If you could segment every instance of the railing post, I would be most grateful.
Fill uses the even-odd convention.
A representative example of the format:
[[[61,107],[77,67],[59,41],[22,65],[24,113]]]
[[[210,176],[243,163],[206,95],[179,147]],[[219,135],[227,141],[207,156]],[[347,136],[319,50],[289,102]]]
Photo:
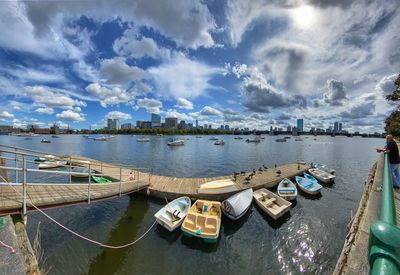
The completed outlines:
[[[119,195],[121,198],[121,194],[122,180],[122,169],[120,166],[120,174],[119,181],[120,179],[119,188]]]
[[[15,168],[18,168],[18,164],[17,153],[17,149],[14,145],[15,155]],[[19,171],[15,170],[15,183],[18,183],[18,172]]]
[[[69,158],[69,173],[70,171],[69,176],[69,182],[71,185],[72,181],[71,168],[71,155]]]
[[[27,222],[27,214],[26,216],[27,210],[26,201],[27,195],[26,184],[27,172],[26,161],[26,157],[24,154],[23,159],[23,177],[22,194],[23,203],[22,208],[22,217],[25,225]]]
[[[91,184],[91,165],[89,162],[89,176],[88,191],[88,196],[87,194],[88,198],[88,204],[90,204],[90,201],[91,197],[90,199]]]
[[[101,162],[101,172],[103,172],[103,162]]]

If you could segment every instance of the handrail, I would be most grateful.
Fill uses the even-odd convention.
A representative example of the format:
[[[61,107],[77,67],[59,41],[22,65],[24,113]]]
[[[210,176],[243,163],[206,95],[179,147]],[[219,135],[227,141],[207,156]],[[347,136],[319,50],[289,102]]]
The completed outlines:
[[[380,211],[380,216],[379,220],[372,223],[370,229],[368,257],[371,273],[373,275],[400,274],[400,257],[397,252],[400,248],[400,230],[397,226],[396,217],[396,210],[394,200],[392,178],[389,160],[387,151],[383,156],[384,158],[382,188]]]

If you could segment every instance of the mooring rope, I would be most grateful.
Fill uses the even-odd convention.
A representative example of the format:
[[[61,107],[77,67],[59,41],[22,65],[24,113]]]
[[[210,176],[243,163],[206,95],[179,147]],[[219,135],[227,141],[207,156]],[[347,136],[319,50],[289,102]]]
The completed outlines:
[[[1,241],[0,242],[0,247],[5,247],[11,250],[9,251],[14,254],[16,251],[12,246],[8,245]]]
[[[33,203],[29,195],[30,204],[38,211],[50,220],[56,224],[60,227],[69,232],[77,237],[97,245],[105,248],[116,249],[126,248],[135,244],[147,235],[154,226],[155,225],[157,221],[154,221],[152,225],[137,239],[134,241],[124,245],[117,246],[113,246],[101,243],[101,242],[93,240],[80,234],[65,226],[47,214],[39,208]],[[17,190],[7,181],[0,175],[0,176],[14,191],[15,192],[22,197],[22,194]]]

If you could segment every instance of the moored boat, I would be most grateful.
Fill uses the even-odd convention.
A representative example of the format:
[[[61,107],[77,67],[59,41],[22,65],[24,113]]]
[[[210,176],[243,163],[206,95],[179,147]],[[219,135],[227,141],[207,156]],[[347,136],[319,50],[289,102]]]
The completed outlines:
[[[285,178],[278,184],[277,191],[278,195],[287,200],[295,200],[297,196],[298,192],[295,184],[290,180],[286,178]]]
[[[225,144],[223,140],[218,140],[214,142],[214,145],[224,145]]]
[[[308,170],[310,174],[320,181],[325,183],[329,183],[334,181],[335,177],[335,176],[331,174],[321,170],[314,168],[312,168]]]
[[[221,224],[221,203],[217,201],[197,200],[191,207],[189,211],[182,224],[181,228],[185,236],[192,236],[200,238],[209,243],[213,243],[217,242],[219,236]]]
[[[41,143],[51,143],[51,141],[47,139],[43,139],[42,138]]]
[[[208,139],[212,141],[217,141],[219,139],[216,137],[212,137]]]
[[[148,138],[139,138],[135,141],[140,142],[148,142],[151,140]]]
[[[279,139],[274,140],[277,142],[286,142],[287,140],[283,138]]]
[[[185,144],[184,140],[183,140],[175,139],[177,140],[173,140],[167,143],[168,146],[183,146]]]
[[[246,142],[249,143],[259,143],[261,141],[259,137],[255,137],[257,138],[250,139],[246,139]]]
[[[191,206],[191,201],[189,197],[185,196],[176,199],[170,202],[159,210],[154,216],[159,224],[171,232],[181,225],[189,210]]]
[[[328,167],[327,165],[315,163],[316,164],[312,163],[314,164],[311,164],[312,168],[316,168],[323,171],[331,174],[335,174],[335,170]]]
[[[223,201],[221,206],[222,210],[222,211],[229,219],[233,220],[237,220],[243,216],[248,210],[250,208],[253,196],[253,192],[252,188],[249,188],[234,195]]]
[[[107,137],[103,136],[101,136],[99,137],[93,138],[93,140],[98,141],[107,141]]]
[[[290,202],[282,198],[270,191],[264,188],[262,188],[255,191],[254,190],[253,196],[256,203],[261,209],[275,220],[282,216],[287,212],[290,210],[291,204]]]
[[[38,165],[38,169],[49,169],[61,167],[66,165],[66,161],[49,161],[45,160],[47,161],[42,162],[39,164]]]
[[[305,177],[296,176],[295,179],[298,186],[302,191],[308,194],[313,195],[319,194],[322,187],[320,184],[316,183],[314,183],[308,179],[304,178]]]
[[[205,183],[200,185],[200,186],[197,190],[198,193],[205,194],[218,194],[227,193],[231,192],[238,191],[238,189],[235,183],[235,182],[230,179],[221,179],[223,180],[218,180]]]
[[[91,179],[96,183],[111,183],[113,182],[109,179],[104,177],[98,176],[91,176]]]
[[[244,138],[242,137],[238,136],[240,137],[234,137],[234,139],[238,140],[242,140]]]
[[[316,178],[309,174],[304,172],[303,175],[305,176],[303,177],[309,180],[314,183],[318,183],[318,180]]]
[[[71,177],[78,178],[85,178],[89,177],[89,169],[85,167],[74,167],[70,169],[71,175]],[[95,170],[91,169],[90,172],[90,174],[96,174],[97,172]]]

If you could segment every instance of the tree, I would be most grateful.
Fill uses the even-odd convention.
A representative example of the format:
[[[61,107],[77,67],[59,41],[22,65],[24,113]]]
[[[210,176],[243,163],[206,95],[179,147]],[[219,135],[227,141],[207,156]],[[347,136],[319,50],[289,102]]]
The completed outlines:
[[[398,106],[396,110],[390,114],[390,116],[385,119],[385,124],[386,124],[385,128],[386,132],[393,135],[393,136],[400,137],[400,106]],[[400,101],[400,73],[394,83],[395,85],[395,90],[390,94],[385,97],[389,101],[396,101],[394,102]]]

